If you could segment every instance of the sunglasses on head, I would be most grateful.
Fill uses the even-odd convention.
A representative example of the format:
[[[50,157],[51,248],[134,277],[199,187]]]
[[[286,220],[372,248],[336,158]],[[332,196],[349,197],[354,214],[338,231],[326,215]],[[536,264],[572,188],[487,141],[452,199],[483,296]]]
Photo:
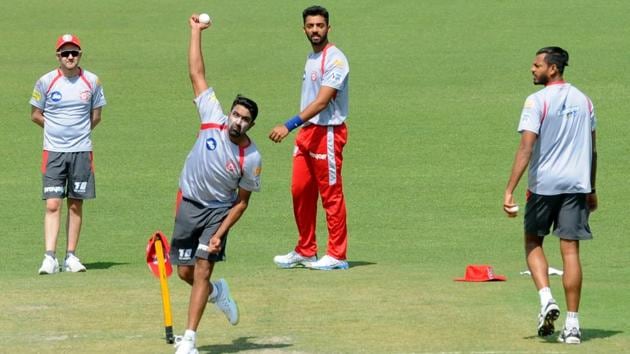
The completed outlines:
[[[71,55],[74,57],[76,57],[80,55],[81,53],[81,51],[75,50],[68,50],[66,51],[62,51],[57,53],[62,57],[66,58],[70,56]]]

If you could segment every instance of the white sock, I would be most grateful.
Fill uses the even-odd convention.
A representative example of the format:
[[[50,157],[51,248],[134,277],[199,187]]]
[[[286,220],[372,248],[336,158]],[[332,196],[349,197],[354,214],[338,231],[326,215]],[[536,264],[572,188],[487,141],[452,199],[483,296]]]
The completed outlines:
[[[551,289],[548,287],[543,287],[538,291],[540,299],[541,307],[543,307],[547,305],[547,303],[553,299],[551,292]]]
[[[567,312],[565,323],[565,328],[569,329],[574,328],[580,328],[579,325],[578,313],[576,312]]]
[[[184,333],[184,337],[187,338],[192,339],[193,343],[196,339],[196,332],[192,330],[187,329]]]

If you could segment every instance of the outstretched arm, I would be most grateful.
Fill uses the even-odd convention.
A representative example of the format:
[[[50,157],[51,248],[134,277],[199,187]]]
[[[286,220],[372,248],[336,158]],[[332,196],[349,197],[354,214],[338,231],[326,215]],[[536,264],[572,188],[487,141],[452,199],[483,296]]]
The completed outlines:
[[[208,87],[205,76],[205,68],[201,45],[201,32],[210,27],[210,24],[206,24],[199,22],[199,17],[197,14],[193,14],[189,19],[189,24],[191,28],[191,35],[190,39],[188,60],[189,68],[189,73],[195,97],[199,96],[199,94],[206,90]]]
[[[534,133],[526,130],[522,132],[520,144],[515,156],[511,174],[504,194],[504,211],[511,217],[515,217],[517,212],[511,212],[507,209],[516,205],[514,200],[513,193],[517,186],[525,170],[529,163],[532,153],[534,145],[537,139],[537,135]]]

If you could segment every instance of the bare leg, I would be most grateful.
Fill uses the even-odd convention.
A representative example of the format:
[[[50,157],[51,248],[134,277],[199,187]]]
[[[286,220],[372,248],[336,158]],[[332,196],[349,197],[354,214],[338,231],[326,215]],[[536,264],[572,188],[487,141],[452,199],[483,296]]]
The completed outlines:
[[[579,241],[575,240],[566,240],[560,239],[560,247],[563,260],[564,273],[563,276],[563,284],[565,292],[565,297],[567,305],[567,311],[572,312],[578,312],[581,295],[582,279],[582,273],[579,252]]]
[[[542,247],[544,238],[535,235],[525,234],[525,247],[527,264],[529,269],[532,274],[532,278],[538,290],[549,286],[548,269],[548,263]]]
[[[74,252],[77,247],[79,239],[82,222],[82,208],[83,200],[76,199],[72,199],[68,198],[67,205],[68,205],[67,228],[67,251]]]
[[[44,225],[45,249],[47,251],[55,251],[56,249],[57,240],[60,226],[61,210],[62,199],[56,198],[46,199],[46,207]]]
[[[183,280],[192,285],[189,305],[187,329],[197,331],[198,326],[205,309],[211,289],[210,279],[214,266],[214,262],[202,259],[196,259],[196,263],[194,267],[181,267],[177,270],[180,276]],[[192,284],[189,280],[192,273]]]

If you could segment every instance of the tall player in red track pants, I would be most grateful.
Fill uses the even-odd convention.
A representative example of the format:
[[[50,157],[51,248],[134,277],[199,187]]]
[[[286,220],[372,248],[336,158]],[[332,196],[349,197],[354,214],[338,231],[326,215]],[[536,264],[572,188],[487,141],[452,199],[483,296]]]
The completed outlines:
[[[292,192],[295,218],[299,233],[299,239],[295,251],[306,257],[314,256],[317,252],[316,233],[317,200],[320,194],[326,214],[329,237],[327,254],[337,259],[346,260],[347,238],[346,211],[341,171],[343,160],[342,152],[347,140],[347,133],[346,124],[335,126],[325,126],[311,125],[303,127],[297,135],[294,153],[292,184]]]

